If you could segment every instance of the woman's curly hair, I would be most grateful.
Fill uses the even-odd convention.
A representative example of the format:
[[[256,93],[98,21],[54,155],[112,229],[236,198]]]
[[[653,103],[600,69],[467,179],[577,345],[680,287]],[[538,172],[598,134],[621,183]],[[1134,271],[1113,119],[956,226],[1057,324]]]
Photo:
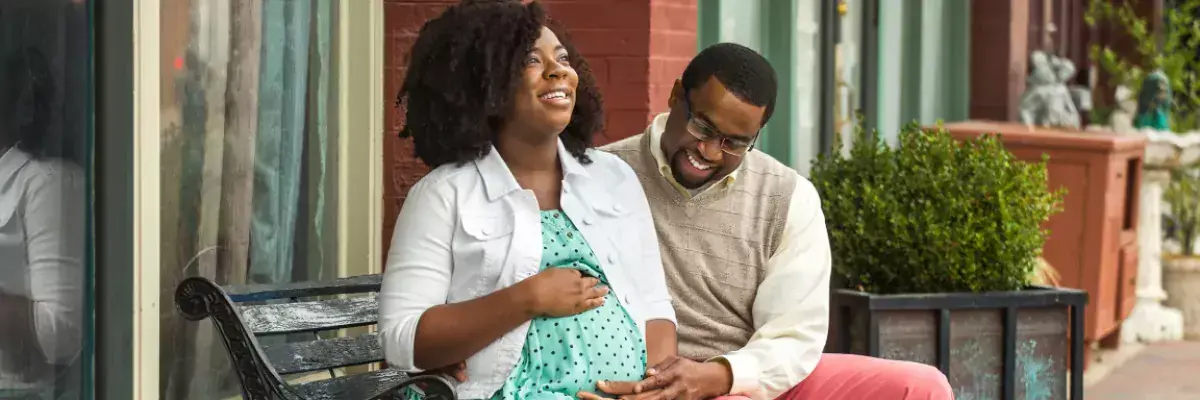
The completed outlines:
[[[404,112],[405,122],[399,137],[413,137],[416,157],[432,168],[451,163],[461,164],[482,158],[490,149],[495,137],[512,107],[511,100],[520,81],[525,59],[539,37],[542,27],[548,27],[556,34],[568,52],[569,60],[579,78],[571,120],[560,136],[564,145],[579,162],[586,164],[591,162],[586,153],[594,134],[603,128],[602,100],[586,61],[578,53],[562,28],[547,17],[539,2],[524,4],[517,0],[467,0],[448,8],[439,16],[425,23],[410,53],[407,73],[395,101]]]

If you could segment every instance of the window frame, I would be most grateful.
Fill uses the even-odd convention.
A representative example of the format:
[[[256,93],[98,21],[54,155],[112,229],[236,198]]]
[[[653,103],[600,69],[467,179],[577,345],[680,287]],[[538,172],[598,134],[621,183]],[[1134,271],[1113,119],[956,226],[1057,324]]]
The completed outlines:
[[[94,27],[95,103],[93,236],[96,309],[94,388],[85,387],[86,397],[111,398],[159,398],[159,383],[160,307],[174,308],[174,304],[160,304],[160,185],[160,35],[161,17],[159,0],[91,0]],[[337,239],[339,276],[376,273],[382,269],[381,254],[383,107],[383,0],[339,1],[336,40],[337,95],[338,159]],[[367,90],[372,96],[354,95]]]

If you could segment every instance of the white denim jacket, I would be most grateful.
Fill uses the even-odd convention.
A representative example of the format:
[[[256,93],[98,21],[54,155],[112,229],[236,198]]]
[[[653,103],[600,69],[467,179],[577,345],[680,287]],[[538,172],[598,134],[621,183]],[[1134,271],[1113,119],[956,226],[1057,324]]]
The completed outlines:
[[[83,339],[83,301],[86,206],[85,199],[84,177],[79,167],[63,161],[37,159],[17,148],[12,148],[0,154],[0,292],[12,296],[24,297],[32,301],[33,337],[0,337],[6,348],[37,346],[47,363],[67,365],[78,356]],[[0,389],[28,388],[46,384],[53,376],[28,374],[36,369],[29,365],[21,366],[22,359],[15,360],[0,349]],[[8,316],[0,316],[0,323],[8,323]]]
[[[498,153],[493,149],[483,159],[461,166],[451,164],[436,168],[412,187],[399,214],[392,239],[380,294],[379,336],[389,365],[407,372],[418,372],[413,355],[415,332],[422,313],[433,306],[470,300],[500,290],[538,273],[543,248],[539,207],[533,192],[521,188]],[[645,195],[634,171],[615,155],[593,150],[586,152],[593,162],[587,166],[580,163],[560,143],[558,152],[564,175],[560,202],[562,210],[573,220],[597,256],[613,290],[645,335],[646,321],[660,319],[676,322],[663,272],[658,242]],[[469,380],[457,386],[459,398],[478,399],[490,397],[501,386],[519,360],[528,328],[528,321],[466,360]]]

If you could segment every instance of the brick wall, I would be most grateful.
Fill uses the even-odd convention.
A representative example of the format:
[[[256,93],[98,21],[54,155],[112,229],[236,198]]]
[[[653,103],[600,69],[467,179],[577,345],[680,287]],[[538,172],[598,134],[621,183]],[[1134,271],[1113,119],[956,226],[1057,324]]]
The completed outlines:
[[[587,57],[604,97],[607,129],[597,140],[598,146],[641,132],[653,114],[664,112],[671,87],[696,50],[697,12],[696,0],[543,0],[550,16],[563,22],[580,51]],[[384,144],[384,186],[383,239],[385,252],[389,244],[395,220],[408,190],[429,170],[413,157],[411,141],[396,137],[403,122],[401,113],[392,105],[406,69],[408,52],[423,22],[458,0],[385,0],[385,80],[384,101],[387,107],[384,124],[387,129]]]

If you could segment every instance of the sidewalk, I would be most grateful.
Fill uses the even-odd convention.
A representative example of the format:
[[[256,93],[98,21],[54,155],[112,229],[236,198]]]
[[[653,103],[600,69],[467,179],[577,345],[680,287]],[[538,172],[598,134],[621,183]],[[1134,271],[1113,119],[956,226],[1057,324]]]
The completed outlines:
[[[1116,367],[1097,383],[1086,388],[1086,400],[1200,400],[1200,342],[1149,343],[1139,352],[1121,365]]]

